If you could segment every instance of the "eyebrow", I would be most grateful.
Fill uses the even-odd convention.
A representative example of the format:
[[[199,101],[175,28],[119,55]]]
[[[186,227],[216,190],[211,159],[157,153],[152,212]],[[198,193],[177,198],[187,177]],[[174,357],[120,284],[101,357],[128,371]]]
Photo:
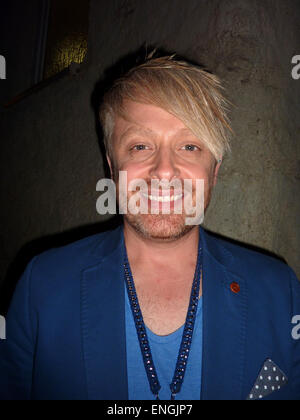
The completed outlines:
[[[149,128],[142,127],[138,125],[133,125],[129,127],[128,127],[122,135],[120,140],[122,140],[129,135],[138,133],[141,134],[145,135],[152,138],[156,137],[156,133],[152,130]],[[174,132],[174,136],[181,135],[187,135],[194,136],[194,135],[189,128],[184,127],[180,129],[175,133]]]
[[[149,137],[155,137],[155,133],[153,130],[146,128],[140,127],[142,126],[134,125],[136,126],[131,126],[127,128],[123,134],[121,136],[121,140],[122,140],[126,137],[131,134],[137,134],[135,133],[143,134]]]

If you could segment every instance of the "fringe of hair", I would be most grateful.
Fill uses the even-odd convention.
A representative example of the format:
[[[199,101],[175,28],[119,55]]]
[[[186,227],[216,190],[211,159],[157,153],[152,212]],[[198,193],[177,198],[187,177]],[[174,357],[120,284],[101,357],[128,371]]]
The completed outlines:
[[[157,106],[172,114],[182,121],[203,143],[211,152],[217,160],[221,159],[226,152],[230,150],[230,136],[232,132],[227,115],[228,103],[223,95],[223,88],[218,78],[196,66],[184,61],[175,60],[175,55],[155,58],[150,55],[145,62],[133,68],[124,76],[116,80],[108,92],[104,95],[99,114],[104,133],[104,141],[108,154],[111,155],[111,138],[114,126],[115,115],[126,116],[126,110],[124,106],[124,101],[128,100]]]

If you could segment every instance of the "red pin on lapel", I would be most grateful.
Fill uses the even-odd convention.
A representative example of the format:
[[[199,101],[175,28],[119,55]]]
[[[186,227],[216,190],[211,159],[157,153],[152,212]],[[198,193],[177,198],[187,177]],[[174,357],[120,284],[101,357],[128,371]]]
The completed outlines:
[[[240,287],[238,283],[237,282],[233,282],[230,284],[230,288],[232,292],[236,294],[240,292]]]

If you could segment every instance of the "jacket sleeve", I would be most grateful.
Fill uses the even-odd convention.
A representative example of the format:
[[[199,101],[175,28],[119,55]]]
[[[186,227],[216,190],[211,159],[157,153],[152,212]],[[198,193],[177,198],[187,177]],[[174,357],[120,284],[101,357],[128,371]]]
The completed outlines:
[[[292,387],[298,400],[300,400],[300,327],[299,323],[300,313],[300,283],[296,276],[292,270],[290,270],[291,281],[292,301],[292,320],[296,317],[296,324],[292,323],[291,325],[293,345],[293,360],[292,377],[291,381],[292,383]]]
[[[0,400],[30,400],[31,396],[35,339],[37,329],[36,327],[37,321],[33,319],[31,301],[31,275],[35,259],[35,257],[28,265],[17,285],[6,319],[6,340],[0,340]]]

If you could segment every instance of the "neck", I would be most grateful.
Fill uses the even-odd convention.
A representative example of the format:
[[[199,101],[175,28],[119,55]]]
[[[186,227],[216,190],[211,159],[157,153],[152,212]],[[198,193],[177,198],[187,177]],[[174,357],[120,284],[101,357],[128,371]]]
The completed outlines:
[[[167,266],[180,267],[184,269],[185,263],[190,264],[191,260],[196,260],[198,251],[199,227],[197,226],[180,238],[169,241],[158,240],[144,237],[140,234],[125,221],[124,222],[124,235],[128,257],[131,264],[136,264],[140,262],[143,264],[150,264],[155,267]]]

